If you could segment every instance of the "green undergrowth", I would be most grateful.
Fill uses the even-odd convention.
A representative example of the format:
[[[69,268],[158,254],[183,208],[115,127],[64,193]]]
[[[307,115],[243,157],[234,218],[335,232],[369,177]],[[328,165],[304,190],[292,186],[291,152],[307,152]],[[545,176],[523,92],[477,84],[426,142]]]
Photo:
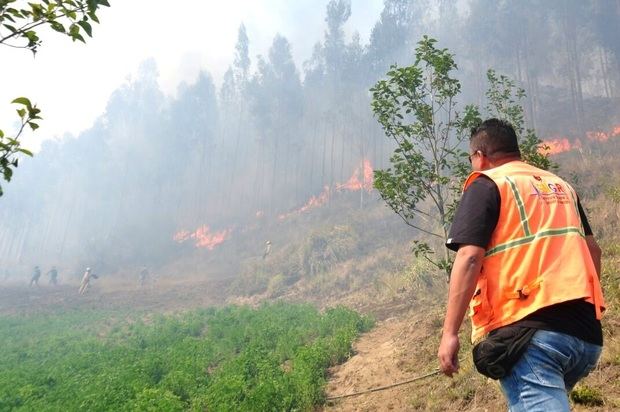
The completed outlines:
[[[600,406],[604,404],[603,397],[600,390],[586,386],[577,386],[570,394],[570,399],[577,404],[589,406]]]
[[[220,411],[309,410],[322,403],[327,368],[344,361],[352,354],[351,344],[359,333],[372,327],[372,321],[343,306],[320,312],[312,306],[275,303],[255,309],[233,306],[217,309],[205,309],[169,316],[125,315],[84,311],[34,317],[0,317],[0,345],[3,355],[0,359],[0,410],[30,410],[147,411],[216,410]]]

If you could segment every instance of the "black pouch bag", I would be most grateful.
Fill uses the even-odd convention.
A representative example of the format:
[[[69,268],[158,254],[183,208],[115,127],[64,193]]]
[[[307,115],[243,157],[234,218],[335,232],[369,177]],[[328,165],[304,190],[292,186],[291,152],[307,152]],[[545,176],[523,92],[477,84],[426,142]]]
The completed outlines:
[[[474,346],[473,351],[473,360],[478,372],[492,379],[500,379],[507,375],[523,354],[531,338],[536,331],[536,329],[526,327],[514,326],[506,326],[491,331],[486,338]]]

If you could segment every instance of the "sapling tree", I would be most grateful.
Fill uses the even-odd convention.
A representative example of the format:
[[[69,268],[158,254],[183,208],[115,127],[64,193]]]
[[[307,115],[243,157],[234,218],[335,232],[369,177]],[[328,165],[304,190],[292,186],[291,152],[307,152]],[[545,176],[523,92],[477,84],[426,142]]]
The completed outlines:
[[[370,89],[372,93],[372,109],[387,137],[395,140],[396,148],[390,159],[391,166],[384,170],[375,170],[375,187],[389,207],[401,217],[405,223],[421,232],[426,240],[415,240],[412,250],[416,257],[421,256],[448,275],[452,266],[448,249],[438,245],[447,241],[449,228],[459,200],[464,180],[471,170],[466,150],[471,132],[481,121],[481,112],[476,105],[457,105],[462,83],[453,75],[457,68],[453,55],[446,49],[437,48],[435,39],[424,36],[415,50],[415,61],[412,66],[404,67],[392,66],[385,79],[379,81]],[[526,128],[523,108],[519,102],[525,97],[525,91],[509,78],[489,70],[487,74],[489,86],[486,96],[485,116],[501,118],[512,123],[518,136],[523,159],[536,166],[546,169],[554,166],[544,151],[545,145],[536,135],[533,129]],[[434,250],[443,250],[441,256],[436,255]]]
[[[451,220],[457,204],[462,183],[469,170],[467,154],[463,149],[471,128],[480,122],[479,110],[473,105],[464,106],[462,111],[457,110],[457,99],[461,90],[460,81],[453,76],[457,67],[453,55],[446,49],[437,48],[435,39],[424,36],[415,50],[415,64],[407,67],[392,66],[385,79],[377,82],[372,89],[372,109],[387,136],[395,141],[397,146],[390,160],[392,165],[384,170],[375,170],[375,186],[388,206],[402,218],[405,223],[427,236],[428,241],[414,241],[413,251],[415,255],[425,258],[439,269],[448,273],[451,267],[449,254],[446,248],[441,257],[434,256],[432,244],[446,241]]]

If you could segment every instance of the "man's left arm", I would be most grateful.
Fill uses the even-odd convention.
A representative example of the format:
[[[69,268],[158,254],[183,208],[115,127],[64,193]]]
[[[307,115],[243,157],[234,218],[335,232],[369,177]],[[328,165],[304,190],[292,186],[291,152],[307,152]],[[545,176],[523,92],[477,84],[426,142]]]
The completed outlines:
[[[480,273],[485,252],[484,248],[472,245],[460,245],[451,272],[448,300],[441,341],[438,353],[441,371],[450,377],[459,370],[458,355],[460,346],[458,333],[476,286],[477,280]]]

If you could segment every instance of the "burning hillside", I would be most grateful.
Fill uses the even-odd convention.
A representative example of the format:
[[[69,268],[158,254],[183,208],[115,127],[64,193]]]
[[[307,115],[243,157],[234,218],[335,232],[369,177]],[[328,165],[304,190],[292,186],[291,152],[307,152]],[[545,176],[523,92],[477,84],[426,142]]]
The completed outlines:
[[[565,152],[576,149],[579,149],[583,147],[583,143],[581,139],[570,140],[566,137],[555,137],[543,142],[549,147],[545,152],[549,154],[556,154]],[[608,132],[598,131],[593,131],[587,132],[585,137],[584,142],[602,142],[614,138],[620,137],[620,124]]]
[[[283,220],[288,218],[322,206],[327,203],[334,192],[355,191],[365,190],[370,192],[373,188],[373,169],[369,159],[363,159],[360,166],[356,167],[351,176],[345,183],[337,183],[332,186],[326,185],[320,194],[311,196],[309,200],[301,207],[292,211],[278,215],[278,219]],[[229,238],[232,232],[231,228],[213,232],[208,225],[202,225],[194,231],[182,230],[173,235],[174,242],[183,243],[193,239],[196,248],[203,248],[208,250],[212,250]],[[264,217],[264,211],[257,211],[254,216],[259,219]]]
[[[333,192],[350,191],[358,191],[362,190],[371,191],[373,188],[373,169],[369,159],[363,159],[361,166],[356,167],[351,176],[345,183],[337,183],[333,185],[333,188],[327,185],[323,187],[323,191],[318,195],[312,196],[302,207],[287,213],[279,214],[278,219],[283,220],[290,217],[321,206],[328,202]]]
[[[217,246],[225,241],[229,236],[232,230],[231,229],[227,229],[215,232],[212,232],[208,225],[204,225],[192,232],[185,230],[179,231],[174,235],[173,240],[179,243],[182,243],[191,239],[194,240],[196,248],[205,248],[209,250],[213,250]]]

